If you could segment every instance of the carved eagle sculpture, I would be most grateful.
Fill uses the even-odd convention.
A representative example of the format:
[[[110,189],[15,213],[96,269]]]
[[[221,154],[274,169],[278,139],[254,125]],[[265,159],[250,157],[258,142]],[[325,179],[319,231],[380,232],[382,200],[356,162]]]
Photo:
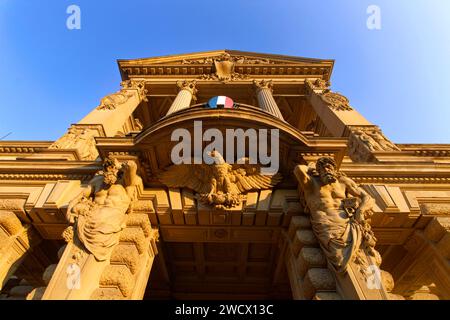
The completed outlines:
[[[282,178],[281,174],[269,175],[262,175],[260,172],[260,165],[253,164],[249,164],[249,159],[245,158],[237,162],[245,162],[241,164],[230,164],[226,163],[219,151],[213,150],[209,154],[215,162],[211,165],[205,164],[186,164],[172,165],[165,171],[159,175],[159,180],[168,187],[186,187],[191,189],[198,193],[197,199],[203,203],[219,208],[230,208],[239,204],[243,193],[247,191],[254,190],[268,189],[274,187]]]

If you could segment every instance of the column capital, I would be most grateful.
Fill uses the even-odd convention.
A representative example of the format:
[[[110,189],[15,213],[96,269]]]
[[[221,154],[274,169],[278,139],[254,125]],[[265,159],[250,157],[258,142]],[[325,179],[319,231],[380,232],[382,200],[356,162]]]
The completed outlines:
[[[196,94],[198,91],[196,87],[197,82],[194,80],[191,81],[187,80],[180,80],[178,81],[177,82],[177,86],[179,89],[179,91],[184,90],[185,90],[189,91],[192,95],[194,101],[197,100],[196,95]]]
[[[147,101],[147,99],[146,95],[148,91],[145,87],[146,81],[144,80],[125,80],[120,83],[122,90],[137,90],[141,99],[145,101]]]
[[[309,91],[313,91],[317,90],[318,92],[323,93],[330,92],[330,90],[329,88],[331,85],[330,81],[325,80],[323,79],[319,79],[313,80],[307,79],[305,82],[306,85],[309,90]]]
[[[273,92],[273,81],[271,80],[254,80],[253,83],[257,90],[267,89]]]

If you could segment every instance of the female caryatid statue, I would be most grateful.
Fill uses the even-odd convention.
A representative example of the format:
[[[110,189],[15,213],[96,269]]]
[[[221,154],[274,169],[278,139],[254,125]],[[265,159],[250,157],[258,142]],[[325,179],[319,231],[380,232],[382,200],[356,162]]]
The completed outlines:
[[[93,254],[98,261],[103,261],[110,258],[110,255],[113,249],[119,242],[120,232],[126,225],[126,216],[130,209],[135,196],[136,186],[142,183],[141,178],[136,174],[137,168],[136,163],[132,161],[128,161],[124,163],[120,163],[115,159],[106,159],[103,166],[104,170],[98,173],[89,183],[88,187],[74,199],[70,202],[67,212],[67,217],[71,223],[75,223],[76,236],[89,252]]]

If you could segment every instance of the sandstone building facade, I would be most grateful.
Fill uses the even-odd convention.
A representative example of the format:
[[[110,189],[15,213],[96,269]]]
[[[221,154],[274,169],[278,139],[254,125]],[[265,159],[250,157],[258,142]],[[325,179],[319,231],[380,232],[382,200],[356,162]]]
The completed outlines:
[[[450,299],[450,145],[394,143],[354,108],[346,97],[331,90],[329,82],[335,61],[226,50],[118,61],[122,81],[120,91],[105,96],[94,109],[56,141],[0,141],[0,299],[409,299]],[[201,121],[203,130],[216,129],[225,135],[226,129],[278,129],[279,172],[265,177],[255,171],[258,165],[231,163],[226,159],[236,159],[233,149],[214,150],[209,153],[220,161],[212,163],[174,164],[170,154],[177,142],[172,139],[173,130],[182,128],[195,135],[194,121]],[[232,106],[221,108],[207,103],[216,96],[227,96],[235,102]],[[251,139],[243,139],[246,152],[252,147]],[[209,144],[201,140],[201,148]]]

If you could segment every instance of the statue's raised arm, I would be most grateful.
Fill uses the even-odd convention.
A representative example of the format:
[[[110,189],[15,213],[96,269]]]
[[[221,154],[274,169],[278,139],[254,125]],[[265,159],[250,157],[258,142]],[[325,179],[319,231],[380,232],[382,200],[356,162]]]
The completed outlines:
[[[311,188],[311,182],[312,184],[311,178],[313,170],[310,166],[302,165],[297,165],[294,169],[294,173],[298,181],[303,189],[307,189]]]
[[[380,262],[379,255],[374,248],[376,241],[369,224],[365,219],[371,211],[375,201],[369,195],[351,179],[338,172],[336,163],[332,158],[324,157],[317,160],[315,168],[300,165],[295,168],[294,173],[304,194],[305,199],[309,208],[312,227],[329,261],[335,268],[337,272],[345,272],[352,261],[363,261],[367,259],[357,259],[365,253],[375,257],[376,263]]]

